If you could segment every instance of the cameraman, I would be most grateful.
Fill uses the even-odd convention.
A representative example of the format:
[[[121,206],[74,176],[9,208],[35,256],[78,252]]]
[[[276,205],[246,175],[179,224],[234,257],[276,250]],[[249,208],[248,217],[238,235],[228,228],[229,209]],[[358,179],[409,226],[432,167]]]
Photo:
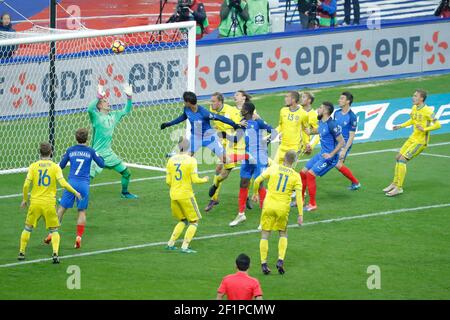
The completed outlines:
[[[242,36],[246,34],[245,29],[245,24],[249,19],[248,8],[246,0],[224,0],[221,6],[220,15],[221,21],[219,27],[219,37],[227,37]]]
[[[251,36],[252,35],[267,34],[269,31],[269,24],[270,26],[269,17],[269,4],[268,0],[247,0],[248,7],[249,19],[246,24],[247,35]]]
[[[449,18],[450,16],[450,7],[449,0],[441,0],[441,2],[435,12],[434,15],[442,18]]]
[[[210,32],[209,27],[209,23],[205,9],[204,4],[199,2],[196,0],[178,0],[177,7],[176,5],[175,13],[169,18],[168,23],[173,22],[196,21],[196,39],[198,40],[202,38],[204,34]]]
[[[306,12],[310,18],[310,22],[314,23],[318,23],[318,27],[334,27],[337,23],[336,17],[337,5],[337,0],[318,0],[313,2],[313,6],[309,12]],[[314,2],[318,3],[315,9],[314,7]],[[318,15],[318,20],[317,18]]]

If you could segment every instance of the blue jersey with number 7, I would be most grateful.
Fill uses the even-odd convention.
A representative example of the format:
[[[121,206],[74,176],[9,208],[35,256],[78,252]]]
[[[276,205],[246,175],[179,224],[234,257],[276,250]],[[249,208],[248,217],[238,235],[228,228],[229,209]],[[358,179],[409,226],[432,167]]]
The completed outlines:
[[[59,165],[60,165],[61,169],[65,168],[68,162],[70,162],[70,168],[69,179],[77,179],[81,180],[90,181],[90,169],[92,160],[95,161],[98,166],[102,168],[104,167],[104,161],[102,157],[98,155],[94,149],[85,145],[80,144],[68,148],[61,161]]]

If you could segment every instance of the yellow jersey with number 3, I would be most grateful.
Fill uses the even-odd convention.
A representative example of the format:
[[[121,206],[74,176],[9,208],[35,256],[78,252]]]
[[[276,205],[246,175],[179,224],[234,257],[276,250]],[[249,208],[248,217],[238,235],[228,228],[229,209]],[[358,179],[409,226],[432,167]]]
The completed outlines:
[[[280,116],[279,125],[277,130],[281,135],[281,145],[285,149],[292,149],[298,151],[302,143],[302,132],[304,127],[308,126],[308,114],[303,110],[301,106],[298,106],[296,111],[291,111],[289,107],[283,107],[280,111]]]
[[[194,191],[193,193],[192,183],[203,183],[207,182],[207,178],[199,178],[197,171],[197,160],[187,154],[178,154],[173,156],[168,160],[166,168],[166,182],[170,187],[170,199],[175,200],[188,199],[194,197]]]
[[[26,179],[25,184],[31,184],[32,188],[31,193],[31,204],[52,205],[56,204],[57,181],[64,184],[65,180],[61,169],[59,165],[50,160],[39,160],[39,161],[32,163],[29,167]]]

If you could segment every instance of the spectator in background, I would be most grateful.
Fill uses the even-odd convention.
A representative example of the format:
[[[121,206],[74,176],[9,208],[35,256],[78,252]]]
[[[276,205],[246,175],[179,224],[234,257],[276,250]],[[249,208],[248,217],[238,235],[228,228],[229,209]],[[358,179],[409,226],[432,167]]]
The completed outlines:
[[[0,32],[15,32],[15,31],[12,26],[11,19],[10,15],[7,13],[5,13],[1,15]],[[0,59],[4,59],[12,57],[16,49],[16,46],[12,45],[0,48]]]
[[[245,25],[249,19],[248,6],[246,0],[224,0],[221,6],[220,15],[221,21],[219,27],[219,37],[229,37],[242,36],[246,34]]]
[[[353,24],[355,25],[359,25],[360,15],[360,7],[359,0],[345,0],[344,5],[344,17],[345,15],[344,21],[342,25],[345,26],[351,25],[351,5],[353,5],[353,13],[354,17]]]
[[[192,21],[196,21],[196,39],[198,40],[202,38],[204,34],[210,33],[209,23],[205,9],[204,4],[199,2],[196,0],[178,0],[177,7],[176,5],[175,13],[171,16],[167,22],[175,22]]]
[[[434,15],[442,18],[450,18],[450,7],[449,0],[441,0],[441,2],[435,12]]]
[[[249,19],[246,23],[247,35],[251,36],[252,35],[267,34],[269,31],[269,4],[268,0],[247,0],[248,6]]]
[[[307,12],[311,12],[312,0],[298,0],[298,7],[300,18],[300,22],[303,30],[309,29],[311,26],[310,19]]]
[[[241,254],[237,257],[236,262],[237,272],[228,276],[224,277],[217,292],[217,300],[222,300],[225,295],[227,296],[228,300],[262,300],[263,293],[258,280],[248,275],[248,270],[250,266],[250,258],[245,254]]]
[[[319,23],[319,27],[334,27],[336,24],[336,22],[337,0],[324,0],[322,1],[318,0],[317,3],[317,14]]]

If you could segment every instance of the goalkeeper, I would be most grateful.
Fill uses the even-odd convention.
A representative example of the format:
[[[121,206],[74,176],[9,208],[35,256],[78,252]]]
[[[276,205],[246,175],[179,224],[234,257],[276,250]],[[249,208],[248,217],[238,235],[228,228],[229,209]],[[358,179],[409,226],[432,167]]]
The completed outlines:
[[[124,91],[127,96],[127,102],[124,109],[116,111],[112,111],[102,86],[98,86],[97,98],[90,103],[88,107],[88,111],[93,130],[92,146],[95,150],[104,160],[105,164],[105,168],[111,169],[121,174],[122,198],[131,199],[135,199],[139,197],[127,191],[130,180],[130,172],[123,162],[113,151],[111,147],[113,134],[115,128],[122,118],[131,112],[132,108],[132,87],[128,84],[124,84]],[[91,179],[100,173],[103,169],[97,166],[93,161],[90,173]]]

